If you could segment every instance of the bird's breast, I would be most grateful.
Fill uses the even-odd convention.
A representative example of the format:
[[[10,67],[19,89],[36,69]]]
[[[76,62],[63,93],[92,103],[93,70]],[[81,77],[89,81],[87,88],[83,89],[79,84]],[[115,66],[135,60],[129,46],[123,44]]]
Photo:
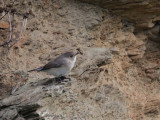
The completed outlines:
[[[69,65],[70,71],[74,66],[76,61],[76,57],[75,55],[74,59],[69,61]]]

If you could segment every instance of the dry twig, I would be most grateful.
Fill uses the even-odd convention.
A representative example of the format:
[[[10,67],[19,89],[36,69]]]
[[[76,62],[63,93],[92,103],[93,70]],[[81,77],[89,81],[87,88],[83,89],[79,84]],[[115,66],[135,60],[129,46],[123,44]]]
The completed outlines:
[[[11,9],[10,7],[9,11],[7,8],[3,8],[3,9],[6,13],[0,18],[0,20],[4,18]],[[14,0],[12,4],[10,6],[12,7],[14,5],[15,1],[16,0]],[[3,0],[4,5],[2,6],[5,7],[5,4]]]
[[[23,31],[27,23],[27,19],[29,15],[29,13],[25,13],[23,19],[22,25],[20,31],[18,38],[9,48],[10,48],[16,44],[20,39]]]
[[[0,20],[7,14],[8,14],[9,24],[9,33],[10,31],[9,40],[8,41],[0,45],[0,47],[3,47],[7,45],[8,47],[9,48],[10,48],[16,44],[20,39],[22,35],[23,31],[26,26],[27,22],[27,19],[29,15],[30,14],[26,12],[23,17],[23,21],[22,24],[18,38],[18,39],[13,41],[12,38],[13,31],[11,22],[10,11],[13,15],[12,20],[14,19],[14,15],[16,11],[16,9],[11,9],[14,4],[15,0],[14,0],[12,4],[9,4],[5,6],[5,3],[4,6],[2,9],[2,11],[5,11],[6,12],[5,15],[3,15],[0,19]],[[11,44],[10,45],[9,47],[9,42],[10,43],[13,43]],[[7,8],[8,6],[9,8],[10,9]]]
[[[5,17],[6,16],[8,12],[6,12],[0,19],[0,20],[4,18],[2,17]]]
[[[11,22],[10,13],[8,12],[9,25],[9,28],[10,34],[8,43],[12,41],[12,26]]]

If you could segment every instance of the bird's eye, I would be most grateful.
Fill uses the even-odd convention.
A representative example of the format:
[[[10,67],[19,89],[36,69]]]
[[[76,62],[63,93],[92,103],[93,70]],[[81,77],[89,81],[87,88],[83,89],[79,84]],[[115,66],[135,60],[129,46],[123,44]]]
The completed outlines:
[[[70,55],[71,59],[73,56],[74,55]]]

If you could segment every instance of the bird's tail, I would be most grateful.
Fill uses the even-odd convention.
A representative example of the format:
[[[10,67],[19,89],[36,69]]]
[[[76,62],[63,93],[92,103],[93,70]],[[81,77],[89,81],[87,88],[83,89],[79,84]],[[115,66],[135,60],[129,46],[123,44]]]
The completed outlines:
[[[42,67],[38,68],[32,70],[27,71],[29,72],[36,71],[40,71],[44,68]]]

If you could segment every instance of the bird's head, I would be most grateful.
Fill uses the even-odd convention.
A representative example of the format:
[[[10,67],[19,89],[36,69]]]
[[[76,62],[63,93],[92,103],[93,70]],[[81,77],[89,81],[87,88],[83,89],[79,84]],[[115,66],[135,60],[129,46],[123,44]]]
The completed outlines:
[[[75,60],[76,56],[79,54],[83,55],[81,54],[83,54],[78,48],[77,51],[68,52],[64,53],[64,55],[65,57],[70,59],[71,60]]]
[[[63,54],[65,55],[64,56],[69,59],[72,60],[74,60],[76,57],[77,53],[73,52],[67,52]]]

